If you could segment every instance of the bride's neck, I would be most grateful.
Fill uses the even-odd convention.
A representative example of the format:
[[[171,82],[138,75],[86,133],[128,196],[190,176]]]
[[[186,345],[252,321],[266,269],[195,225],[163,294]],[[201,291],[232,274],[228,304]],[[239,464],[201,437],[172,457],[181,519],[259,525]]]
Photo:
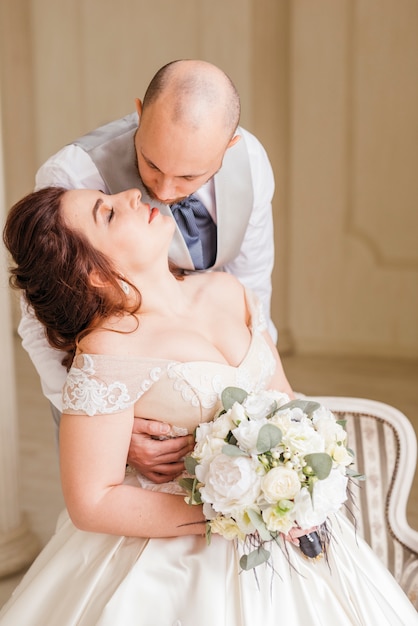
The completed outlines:
[[[160,272],[148,273],[134,282],[141,293],[141,299],[140,314],[163,313],[167,313],[171,310],[180,308],[184,305],[186,297],[183,280],[179,280],[169,271],[165,272]]]

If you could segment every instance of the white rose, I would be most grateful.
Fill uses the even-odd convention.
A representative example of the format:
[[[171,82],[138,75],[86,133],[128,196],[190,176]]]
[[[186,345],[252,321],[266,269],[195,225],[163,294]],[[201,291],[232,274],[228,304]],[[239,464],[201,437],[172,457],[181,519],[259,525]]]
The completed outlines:
[[[212,462],[207,469],[204,484],[200,491],[203,502],[210,502],[215,510],[224,514],[234,516],[234,511],[241,511],[256,501],[260,492],[260,478],[255,469],[255,462],[249,457],[231,457],[220,453]],[[198,474],[200,465],[196,469],[196,475],[200,481]]]
[[[280,466],[271,469],[262,479],[261,483],[261,487],[265,500],[272,504],[276,503],[282,499],[293,499],[300,490],[300,481],[297,472],[292,469],[290,469]]]
[[[238,427],[232,430],[232,432],[238,443],[240,448],[251,454],[258,455],[257,446],[257,441],[260,429],[265,424],[269,421],[265,419],[261,419],[259,420],[250,420],[241,422]]]

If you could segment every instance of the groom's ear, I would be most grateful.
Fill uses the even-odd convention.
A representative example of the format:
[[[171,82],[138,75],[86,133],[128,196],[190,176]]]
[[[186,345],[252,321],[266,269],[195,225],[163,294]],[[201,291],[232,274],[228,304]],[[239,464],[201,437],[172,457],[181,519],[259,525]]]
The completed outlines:
[[[229,142],[227,146],[227,149],[230,148],[236,144],[241,138],[241,136],[239,135],[234,135]]]
[[[143,106],[142,101],[138,98],[136,98],[135,101],[135,105],[136,111],[138,115],[138,123],[139,123],[142,113]]]

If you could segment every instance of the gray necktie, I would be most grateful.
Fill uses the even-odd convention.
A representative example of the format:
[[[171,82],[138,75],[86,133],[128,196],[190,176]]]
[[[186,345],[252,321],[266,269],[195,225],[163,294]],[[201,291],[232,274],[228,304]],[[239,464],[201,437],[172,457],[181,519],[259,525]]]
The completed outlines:
[[[206,269],[214,264],[216,258],[217,242],[217,229],[215,224],[204,205],[195,196],[191,195],[177,203],[173,204],[170,208],[182,234],[191,256],[196,269]]]

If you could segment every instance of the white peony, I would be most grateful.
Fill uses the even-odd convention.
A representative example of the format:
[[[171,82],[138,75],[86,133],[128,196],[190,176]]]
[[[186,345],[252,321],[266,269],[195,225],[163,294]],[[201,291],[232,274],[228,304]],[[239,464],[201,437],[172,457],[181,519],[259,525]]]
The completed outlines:
[[[332,471],[326,479],[317,481],[314,486],[312,499],[307,488],[302,488],[295,498],[294,516],[295,520],[301,528],[308,528],[322,524],[329,515],[338,511],[347,498],[347,483],[348,479],[337,469]]]
[[[210,464],[202,477],[201,472],[202,466],[196,466],[196,478],[205,484],[200,490],[202,502],[210,502],[215,510],[224,514],[234,516],[234,512],[242,510],[256,502],[260,492],[260,484],[261,480],[255,469],[255,462],[249,457],[232,457],[220,453]]]

